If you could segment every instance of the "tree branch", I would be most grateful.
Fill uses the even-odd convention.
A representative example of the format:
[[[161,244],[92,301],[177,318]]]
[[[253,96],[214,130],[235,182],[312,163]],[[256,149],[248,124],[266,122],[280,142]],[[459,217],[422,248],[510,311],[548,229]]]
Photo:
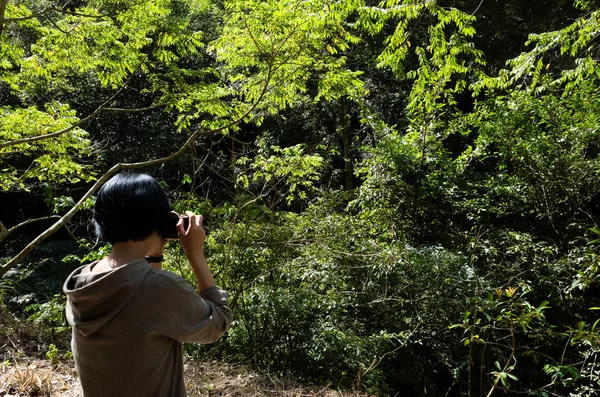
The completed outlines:
[[[8,1],[9,0],[0,0],[0,33],[1,35],[4,29],[5,17],[5,12]]]
[[[495,379],[491,388],[489,392],[486,397],[491,397],[494,393],[496,389],[501,378],[501,373],[507,373],[508,373],[511,363],[514,359],[513,369],[517,362],[515,355],[516,353],[516,342],[515,331],[513,322],[509,319],[511,343],[511,352],[509,358],[501,372],[496,374]],[[512,304],[511,309],[512,311]]]
[[[265,80],[265,84],[259,96],[255,102],[244,114],[224,126],[210,130],[205,130],[197,129],[177,151],[168,156],[157,159],[134,163],[118,163],[111,168],[100,178],[95,183],[73,207],[55,223],[45,231],[39,235],[22,250],[5,264],[0,266],[0,277],[7,273],[6,272],[19,263],[34,249],[45,240],[69,222],[87,200],[114,174],[119,171],[135,169],[152,166],[165,163],[174,159],[181,155],[199,136],[212,135],[228,129],[240,123],[256,109],[262,100],[268,90],[272,76],[272,66],[270,63],[268,75]]]
[[[46,8],[42,10],[42,11],[25,16],[9,18],[4,18],[3,21],[6,22],[15,22],[27,20],[36,18],[42,15],[51,8]],[[7,0],[6,0],[6,2],[7,4]]]
[[[35,222],[57,218],[61,217],[57,215],[51,215],[51,216],[35,218],[29,219],[14,226],[8,229],[0,222],[0,242],[1,242],[12,233],[16,230],[20,228]]]
[[[107,14],[99,14],[95,15],[69,11],[62,9],[61,9],[54,7],[50,7],[48,8],[59,13],[74,16],[78,16],[82,17],[89,18],[101,19],[110,16]]]
[[[0,242],[4,240],[9,233],[9,232],[1,221],[0,222]]]
[[[416,332],[421,324],[421,320],[417,325],[414,330],[409,333],[402,342],[401,344],[394,349],[385,353],[380,357],[376,357],[371,363],[369,367],[365,369],[362,364],[356,377],[354,383],[356,390],[360,392],[362,388],[362,379],[369,373],[377,367],[386,356],[393,354],[397,351],[404,347],[407,343],[412,335]]]
[[[124,113],[134,113],[147,111],[156,109],[164,107],[168,105],[169,104],[164,103],[163,104],[159,104],[143,108],[110,108],[106,107],[101,110],[104,111],[111,112]]]
[[[24,138],[6,142],[0,143],[0,149],[20,144],[35,142],[41,140],[49,139],[57,137],[66,133],[87,122],[95,117],[98,113],[118,96],[125,88],[128,85],[126,84],[118,90],[118,91],[86,117],[82,119],[78,122],[68,127],[53,133],[46,134],[32,137]]]
[[[62,33],[66,35],[70,34],[69,33],[58,26],[52,18],[48,18],[48,19],[54,27]]]
[[[78,16],[88,18],[101,19],[109,16],[105,14],[99,14],[97,15],[73,12],[65,10],[50,6],[45,8],[38,12],[33,13],[29,15],[19,17],[5,18],[5,11],[8,0],[0,0],[0,33],[2,33],[5,23],[12,22],[17,22],[37,18],[43,15],[48,11],[54,11],[58,13],[63,14],[74,16]]]

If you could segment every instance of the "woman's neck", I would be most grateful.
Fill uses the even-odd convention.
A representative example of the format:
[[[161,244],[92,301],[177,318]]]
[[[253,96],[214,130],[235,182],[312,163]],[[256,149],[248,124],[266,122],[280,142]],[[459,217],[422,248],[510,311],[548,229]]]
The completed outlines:
[[[161,247],[161,238],[155,231],[153,234],[141,241],[131,241],[114,243],[110,254],[98,262],[91,266],[91,270],[94,272],[106,272],[136,260],[143,259],[157,250],[157,247]],[[160,269],[160,263],[158,267]]]
[[[122,243],[115,243],[110,254],[106,257],[111,267],[118,267],[138,259],[144,259],[148,251],[148,246],[147,241],[139,241],[137,242],[130,241]]]

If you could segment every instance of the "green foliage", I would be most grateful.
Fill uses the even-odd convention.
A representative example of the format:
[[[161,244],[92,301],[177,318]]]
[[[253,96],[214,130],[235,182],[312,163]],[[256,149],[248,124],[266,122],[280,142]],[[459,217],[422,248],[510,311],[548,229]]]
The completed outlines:
[[[71,207],[78,192],[67,185],[90,181],[115,161],[131,161],[132,153],[157,157],[176,149],[193,133],[221,132],[228,137],[201,137],[190,145],[190,156],[150,171],[161,177],[177,212],[191,210],[207,216],[206,254],[219,285],[228,290],[236,321],[224,340],[210,347],[186,346],[186,351],[253,363],[279,374],[381,394],[487,396],[509,394],[592,396],[598,393],[600,375],[595,366],[598,349],[598,242],[600,166],[597,13],[594,1],[575,1],[584,11],[566,26],[552,26],[529,35],[530,50],[509,61],[499,73],[486,67],[484,54],[476,47],[496,33],[474,29],[489,16],[477,14],[481,1],[388,0],[377,4],[360,0],[328,1],[237,0],[225,2],[159,0],[151,2],[93,0],[62,10],[49,7],[46,16],[7,23],[0,37],[0,75],[8,93],[0,93],[0,190],[6,194],[43,184],[47,207],[59,214]],[[17,282],[38,283],[42,263],[62,271],[105,256],[111,247],[101,247],[80,227],[80,248],[56,255],[57,247],[40,252],[41,257],[8,276],[2,299],[25,310],[32,320],[60,330],[61,297],[49,299],[20,290]],[[165,267],[194,283],[194,276],[176,242],[168,244]],[[6,15],[11,18],[42,11],[53,2],[9,1]],[[73,127],[122,88],[84,131],[82,124],[48,140],[43,136]],[[153,115],[136,117],[119,108],[150,107]],[[512,2],[505,7],[524,21],[528,15]],[[344,173],[347,191],[334,190]]]
[[[239,108],[236,112],[243,115],[251,104],[261,102],[254,109],[259,123],[265,114],[273,114],[295,104],[307,90],[307,81],[315,76],[318,80],[319,92],[315,99],[325,98],[329,100],[345,95],[358,100],[363,94],[363,87],[360,78],[361,72],[348,69],[344,56],[336,56],[336,52],[345,50],[358,39],[344,27],[343,20],[353,10],[343,2],[331,8],[327,1],[318,0],[298,2],[294,1],[243,1],[226,2],[227,17],[222,36],[211,44],[218,60],[224,64],[220,71],[238,95],[242,103],[233,103]],[[249,105],[243,106],[244,101]]]
[[[64,309],[66,301],[65,296],[61,294],[57,294],[51,299],[43,303],[34,303],[27,306],[24,311],[28,316],[28,321],[48,327],[55,333],[63,333],[69,330],[69,328],[64,315]]]
[[[591,2],[585,1],[576,1],[575,4],[583,9],[589,9],[590,12],[579,18],[569,25],[559,30],[530,35],[527,45],[535,47],[530,51],[524,53],[506,63],[509,68],[501,70],[497,76],[483,78],[472,86],[476,93],[485,88],[506,90],[517,85],[525,91],[542,92],[559,88],[564,88],[565,96],[581,84],[595,80],[599,77],[597,63],[598,47],[591,44],[597,36],[600,21],[598,11],[593,9]]]
[[[57,347],[53,344],[50,344],[47,352],[46,353],[46,358],[51,361],[52,364],[56,364],[58,360],[59,354],[58,356],[58,351]]]
[[[460,285],[468,274],[464,257],[447,252],[439,247],[412,249],[404,244],[393,244],[364,234],[363,227],[356,217],[329,212],[344,197],[340,194],[313,203],[302,215],[272,211],[254,202],[213,208],[210,214],[214,222],[207,241],[207,258],[219,281],[230,293],[230,303],[236,314],[235,323],[223,344],[207,351],[215,353],[214,349],[235,359],[245,359],[270,370],[309,378],[318,381],[335,380],[348,386],[356,382],[374,392],[387,390],[390,374],[385,368],[408,353],[417,352],[424,343],[438,343],[437,348],[449,354],[440,339],[451,338],[452,332],[444,332],[445,324],[460,313],[465,297],[470,295],[470,284]],[[176,265],[170,258],[167,262],[169,268],[190,278],[189,267]],[[447,306],[434,305],[450,290],[453,304]],[[440,330],[438,336],[430,334],[431,329]]]
[[[80,121],[69,101],[82,88],[78,85],[82,82],[90,89],[124,89],[134,74],[146,75],[151,80],[176,67],[179,58],[196,54],[201,46],[201,33],[190,34],[189,27],[190,20],[197,13],[174,12],[178,3],[164,0],[147,4],[127,2],[94,1],[66,13],[48,3],[40,5],[44,18],[32,18],[16,23],[2,35],[2,52],[8,55],[1,77],[20,98],[19,107],[3,107],[0,118],[0,142],[4,145],[0,151],[3,170],[0,181],[0,189],[25,189],[32,179],[58,184],[92,180],[95,175],[88,163],[93,149],[87,133],[76,126]],[[19,16],[31,14],[27,3],[8,2],[7,15]],[[24,143],[8,143],[35,137]],[[196,1],[195,10],[203,10]],[[23,157],[30,161],[24,164]]]
[[[323,158],[316,154],[304,154],[305,149],[301,145],[285,148],[274,146],[267,147],[265,140],[259,143],[259,150],[252,160],[246,156],[236,159],[236,166],[249,168],[246,172],[239,172],[236,182],[246,189],[250,189],[250,184],[261,186],[259,197],[274,195],[285,197],[286,203],[289,204],[296,199],[304,200],[308,197],[306,191],[314,188],[313,183],[319,179],[321,170],[323,166]],[[287,188],[281,192],[283,186]]]
[[[55,139],[38,141],[0,148],[0,166],[3,170],[0,174],[0,190],[8,190],[18,188],[25,188],[25,182],[32,179],[40,181],[54,181],[58,183],[69,182],[88,181],[92,179],[94,174],[90,172],[90,167],[79,163],[77,159],[91,155],[90,142],[86,132],[77,127]],[[65,129],[78,121],[73,110],[66,104],[54,103],[47,106],[45,111],[41,111],[34,107],[20,109],[0,108],[0,141],[11,141],[34,137]],[[22,161],[26,159],[24,170],[14,165]]]
[[[519,215],[527,218],[540,220],[553,231],[555,240],[563,249],[587,228],[588,212],[595,195],[599,172],[598,156],[594,154],[598,139],[596,125],[600,112],[597,91],[592,85],[585,84],[568,98],[549,95],[538,98],[523,92],[515,92],[508,96],[489,101],[481,105],[477,114],[479,118],[475,125],[478,135],[473,151],[468,152],[466,161],[477,167],[483,163],[494,164],[494,170],[475,184],[477,188],[490,191],[485,197],[479,195],[465,202],[469,212],[474,213],[482,206],[480,200],[485,200],[487,208],[497,208],[495,212],[502,216]],[[514,203],[514,208],[507,207],[506,203]]]
[[[352,4],[331,6],[321,0],[310,2],[226,2],[224,11],[210,2],[162,0],[146,3],[105,1],[97,0],[64,10],[49,5],[39,13],[44,16],[11,23],[11,28],[1,35],[3,40],[2,53],[6,54],[2,78],[19,98],[19,106],[4,109],[1,150],[13,157],[3,156],[1,189],[25,189],[32,178],[57,184],[90,180],[94,175],[86,164],[94,153],[87,134],[76,125],[89,117],[77,117],[71,105],[81,94],[87,101],[94,100],[86,89],[103,93],[100,97],[120,99],[118,95],[125,90],[135,89],[176,116],[176,127],[187,134],[200,128],[227,133],[242,121],[260,124],[264,117],[291,106],[307,92],[309,83],[316,78],[319,92],[314,99],[332,100],[344,96],[358,101],[365,93],[359,71],[352,71],[346,64],[346,57],[336,53],[345,50],[359,39],[346,30],[344,20],[353,11]],[[9,2],[8,15],[31,15],[34,7],[24,2]],[[24,155],[29,155],[35,167],[16,167],[12,165]],[[202,22],[214,14],[224,19],[223,26]],[[106,103],[92,113],[82,113],[92,118],[113,104]],[[24,138],[36,138],[35,143],[9,143]]]

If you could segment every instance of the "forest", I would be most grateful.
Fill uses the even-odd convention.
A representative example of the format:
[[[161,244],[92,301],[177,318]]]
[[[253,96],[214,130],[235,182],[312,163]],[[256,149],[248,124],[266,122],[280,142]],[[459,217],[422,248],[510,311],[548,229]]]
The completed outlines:
[[[383,396],[596,396],[600,391],[600,135],[600,2],[593,0],[0,0],[0,347],[2,360],[10,324],[35,324],[48,332],[40,353],[69,360],[70,329],[65,320],[62,282],[73,269],[106,255],[110,247],[95,236],[90,214],[98,188],[117,172],[146,172],[161,182],[177,212],[191,210],[206,216],[206,257],[219,285],[228,291],[235,321],[224,338],[212,345],[185,344],[185,354],[191,360],[241,363],[300,382]],[[167,245],[165,267],[191,281],[194,277],[178,244]]]

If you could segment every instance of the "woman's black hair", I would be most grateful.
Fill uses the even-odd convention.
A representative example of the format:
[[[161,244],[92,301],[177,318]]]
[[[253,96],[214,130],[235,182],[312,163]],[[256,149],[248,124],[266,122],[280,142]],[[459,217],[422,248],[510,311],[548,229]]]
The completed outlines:
[[[156,231],[161,235],[165,235],[166,229],[169,225],[170,201],[158,182],[149,175],[133,173],[122,173],[113,177],[102,186],[98,193],[93,212],[93,219],[98,237],[113,244],[118,242],[137,241],[142,241]]]

